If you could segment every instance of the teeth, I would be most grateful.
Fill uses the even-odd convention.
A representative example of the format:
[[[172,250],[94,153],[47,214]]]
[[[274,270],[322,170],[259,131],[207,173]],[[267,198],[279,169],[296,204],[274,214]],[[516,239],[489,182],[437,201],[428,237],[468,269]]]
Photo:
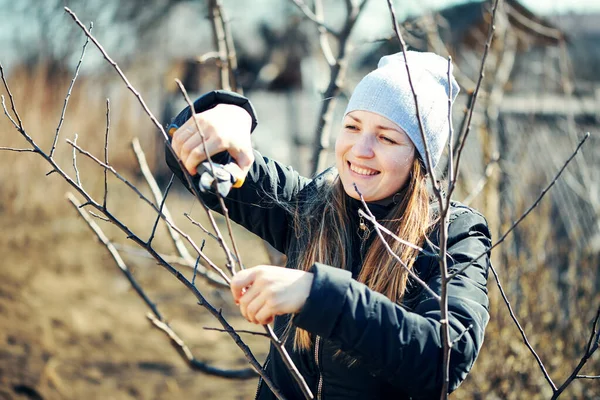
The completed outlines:
[[[365,169],[357,167],[350,163],[350,168],[352,171],[361,175],[364,175],[369,176],[377,174],[378,172],[373,170]]]

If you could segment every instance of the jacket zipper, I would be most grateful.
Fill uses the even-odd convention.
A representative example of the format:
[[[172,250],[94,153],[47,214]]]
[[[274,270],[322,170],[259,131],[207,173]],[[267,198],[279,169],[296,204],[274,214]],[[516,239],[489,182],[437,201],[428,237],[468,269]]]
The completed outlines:
[[[316,400],[321,400],[322,396],[323,378],[320,370],[319,357],[320,338],[317,334],[315,342],[315,360],[319,377],[318,382],[317,393]]]
[[[262,376],[260,376],[259,381],[254,399],[257,400],[261,387],[263,383],[263,379]],[[270,358],[268,358],[265,363],[262,369],[266,374],[266,369],[270,360]]]

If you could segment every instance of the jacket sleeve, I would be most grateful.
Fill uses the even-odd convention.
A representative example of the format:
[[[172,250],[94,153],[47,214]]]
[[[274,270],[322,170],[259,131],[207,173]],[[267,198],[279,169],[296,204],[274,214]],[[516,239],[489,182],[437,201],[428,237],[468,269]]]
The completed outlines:
[[[364,362],[373,374],[380,377],[414,398],[429,398],[439,396],[442,388],[442,346],[439,302],[424,290],[420,292],[411,310],[396,304],[383,295],[352,279],[350,272],[321,264],[315,264],[312,269],[314,276],[313,285],[305,306],[293,319],[295,325],[339,344],[342,350]],[[455,390],[464,379],[474,363],[483,341],[484,330],[489,319],[486,280],[490,261],[487,253],[449,283],[448,303],[451,341],[467,330],[452,348],[450,360],[450,391]],[[458,211],[458,215],[449,226],[448,257],[449,272],[456,271],[487,250],[491,244],[490,234],[485,219],[479,214],[467,208]],[[441,280],[436,258],[431,258],[431,273],[425,282],[436,293],[441,293]]]
[[[286,204],[291,204],[303,187],[311,181],[299,175],[296,171],[289,167],[264,157],[258,152],[254,151],[255,160],[242,186],[236,189],[232,189],[224,201],[231,219],[268,242],[280,252],[285,252],[289,235],[290,219],[290,213],[286,208]],[[256,118],[252,106],[246,98],[235,93],[223,91],[214,91],[206,94],[195,101],[194,106],[197,113],[205,111],[214,107],[219,104],[233,104],[242,107],[249,112],[252,118],[252,130],[257,126]],[[188,184],[176,158],[167,146],[165,150],[167,164],[173,172],[189,191],[193,193]],[[210,209],[222,213],[217,196],[211,193],[200,193],[201,199]],[[170,126],[181,126],[192,114],[188,107],[178,115]],[[228,153],[224,152],[211,157],[213,161],[224,164],[232,160]],[[192,184],[198,187],[199,176],[195,175],[192,179]]]

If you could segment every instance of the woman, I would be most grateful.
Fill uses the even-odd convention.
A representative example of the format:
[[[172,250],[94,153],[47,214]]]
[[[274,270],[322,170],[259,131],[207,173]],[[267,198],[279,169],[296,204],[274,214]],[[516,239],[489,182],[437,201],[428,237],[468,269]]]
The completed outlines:
[[[225,163],[232,158],[240,169],[233,174],[246,178],[242,187],[231,190],[225,201],[232,218],[288,256],[287,268],[264,265],[240,271],[232,280],[231,291],[243,317],[256,324],[274,323],[275,332],[286,337],[286,348],[317,399],[373,399],[438,398],[442,387],[442,352],[439,302],[409,277],[408,271],[391,256],[373,230],[359,215],[359,190],[377,219],[400,237],[425,249],[421,252],[387,237],[391,249],[436,293],[440,293],[441,282],[437,256],[438,240],[435,204],[430,205],[426,182],[425,149],[416,116],[413,98],[401,53],[384,57],[375,70],[362,79],[351,96],[335,146],[336,167],[311,180],[300,176],[294,171],[251,150],[250,135],[256,124],[251,104],[241,96],[225,92],[212,92],[196,101],[197,120],[206,136],[206,147],[216,162]],[[484,329],[489,319],[486,284],[489,259],[487,254],[450,282],[448,303],[451,338],[456,339],[450,358],[450,391],[454,390],[468,374],[482,345]],[[448,91],[447,61],[431,53],[407,52],[423,122],[425,138],[434,164],[438,163],[450,130],[447,119]],[[484,217],[464,205],[453,204],[448,235],[448,263],[450,271],[456,271],[490,248],[490,234]],[[202,142],[188,108],[174,120],[173,149],[191,175],[205,158]],[[277,353],[272,347],[265,370],[288,400],[304,398]],[[259,383],[257,399],[274,398],[267,386]],[[218,211],[218,202],[212,194],[203,194],[203,201]],[[168,163],[185,183],[176,160],[168,153]],[[451,78],[453,100],[459,88]]]

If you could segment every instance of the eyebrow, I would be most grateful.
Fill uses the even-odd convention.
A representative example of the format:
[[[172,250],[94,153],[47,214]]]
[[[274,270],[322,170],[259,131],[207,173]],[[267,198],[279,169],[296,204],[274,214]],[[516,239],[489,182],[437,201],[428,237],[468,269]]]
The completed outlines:
[[[404,133],[404,132],[393,127],[385,126],[381,125],[377,125],[376,128],[382,130],[389,130],[394,131],[400,133]],[[362,123],[362,121],[358,118],[351,115],[346,115],[351,118],[355,121],[359,123]]]

